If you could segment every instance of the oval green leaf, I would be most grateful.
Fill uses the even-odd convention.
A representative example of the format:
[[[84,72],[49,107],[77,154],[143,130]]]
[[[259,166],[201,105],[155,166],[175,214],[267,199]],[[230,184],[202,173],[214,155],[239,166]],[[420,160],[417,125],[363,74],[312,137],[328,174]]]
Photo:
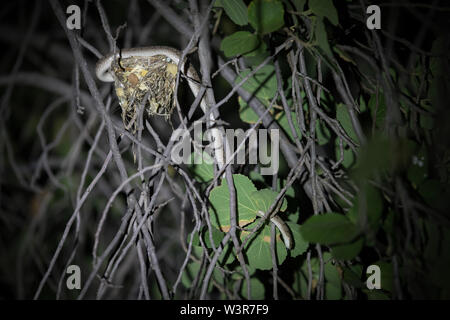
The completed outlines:
[[[225,56],[230,57],[244,54],[249,53],[253,51],[259,47],[260,42],[257,36],[247,31],[238,31],[227,37],[225,37],[222,41],[220,49],[224,52]]]
[[[253,0],[250,4],[248,8],[248,19],[253,28],[259,33],[263,35],[277,30],[284,25],[284,10],[283,6],[281,2],[276,0]]]
[[[243,26],[248,24],[248,21],[247,8],[243,0],[224,0],[226,1],[221,1],[222,6],[224,9],[226,13],[231,20],[238,25]]]
[[[335,213],[329,213],[321,215],[316,215],[311,217],[301,226],[300,231],[303,237],[307,241],[326,245],[335,244],[339,244],[347,242],[353,239],[357,232],[356,226],[345,216]]]

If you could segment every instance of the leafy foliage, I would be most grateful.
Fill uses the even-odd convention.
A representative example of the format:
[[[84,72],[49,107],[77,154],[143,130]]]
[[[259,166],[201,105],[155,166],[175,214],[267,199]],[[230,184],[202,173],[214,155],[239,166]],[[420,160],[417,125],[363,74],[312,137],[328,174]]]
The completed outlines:
[[[97,31],[90,22],[83,25],[83,42],[78,42],[78,32],[59,30],[73,42],[58,36],[50,51],[34,42],[48,37],[39,34],[24,44],[12,43],[2,66],[15,66],[2,75],[4,89],[1,123],[2,182],[0,211],[3,224],[0,234],[0,268],[15,274],[0,280],[0,287],[10,288],[9,296],[30,299],[44,267],[50,266],[42,281],[42,298],[57,294],[70,298],[77,293],[60,291],[54,282],[56,269],[75,262],[92,271],[83,295],[94,297],[182,298],[265,299],[276,297],[283,299],[450,299],[450,216],[450,159],[448,94],[450,90],[448,10],[439,2],[382,6],[382,30],[367,30],[363,4],[357,1],[309,0],[215,0],[209,13],[202,8],[190,8],[190,1],[160,2],[134,2],[130,5],[104,1],[105,11],[97,1],[95,15],[86,7],[88,22],[101,16],[103,30]],[[107,54],[105,43],[122,50],[125,44],[141,46],[146,40],[185,49],[186,59],[201,77],[180,71],[179,92],[174,92],[176,64],[170,66],[171,91],[163,97],[166,105],[178,106],[170,119],[163,121],[155,115],[140,117],[137,107],[127,120],[132,132],[117,127],[115,104],[126,105],[119,85],[115,94],[93,81],[90,68],[97,62],[89,52]],[[170,159],[171,133],[178,128],[189,128],[199,118],[209,130],[233,128],[247,130],[265,115],[265,119],[254,128],[280,130],[279,151],[271,139],[266,153],[280,158],[279,169],[275,175],[262,175],[263,162],[250,163],[250,150],[246,150],[244,164],[231,164],[232,182],[215,162],[215,154],[203,151],[206,135],[189,157],[189,163],[177,164]],[[163,68],[158,83],[167,80],[165,56],[129,57],[117,60],[113,70],[126,85],[130,97],[157,107],[162,102],[146,98],[147,63]],[[366,286],[368,266],[377,264],[381,271],[381,289],[371,290]],[[206,101],[191,105],[192,97],[183,93],[191,85],[204,86]],[[74,66],[66,67],[70,50],[74,51]],[[120,26],[133,15],[124,34]],[[123,290],[110,289],[109,282],[123,286]],[[13,112],[16,105],[26,107],[26,112]],[[172,18],[159,24],[160,14],[166,18],[168,12]],[[231,204],[230,189],[235,191],[236,202]],[[418,22],[423,16],[437,24]],[[30,27],[31,32],[54,29]],[[387,23],[393,16],[403,23]],[[139,70],[133,68],[135,61],[141,62]],[[230,219],[234,207],[237,221]],[[35,243],[52,243],[41,248]],[[81,45],[92,50],[76,50]]]

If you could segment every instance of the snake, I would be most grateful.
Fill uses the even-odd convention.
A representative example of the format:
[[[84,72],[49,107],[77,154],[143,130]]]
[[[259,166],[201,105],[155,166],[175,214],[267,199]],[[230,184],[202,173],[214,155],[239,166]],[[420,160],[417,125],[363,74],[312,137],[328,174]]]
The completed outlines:
[[[175,48],[164,46],[149,46],[145,47],[127,48],[115,53],[111,53],[103,57],[97,62],[95,72],[98,79],[104,82],[114,82],[114,77],[111,70],[111,65],[115,59],[121,58],[140,57],[149,57],[161,55],[166,57],[179,66],[181,58],[181,52]],[[195,69],[190,65],[186,72],[184,59],[181,63],[181,70],[187,77],[189,86],[195,98],[201,90],[200,79]],[[282,236],[284,244],[288,249],[292,249],[293,239],[290,230],[284,221],[276,215],[270,218],[271,222],[278,228]],[[214,138],[213,142],[216,160],[220,169],[225,165],[222,144],[222,136],[220,132],[217,128],[211,128],[211,134]],[[200,106],[204,114],[208,114],[208,106],[204,96],[200,102]],[[212,112],[209,112],[209,119],[213,124],[216,120]],[[257,215],[263,218],[265,214],[261,211],[257,211]]]

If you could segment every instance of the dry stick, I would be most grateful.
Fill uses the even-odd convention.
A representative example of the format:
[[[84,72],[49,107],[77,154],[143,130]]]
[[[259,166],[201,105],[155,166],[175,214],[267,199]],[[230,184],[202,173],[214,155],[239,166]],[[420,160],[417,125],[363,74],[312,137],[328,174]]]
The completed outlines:
[[[281,73],[281,71],[278,60],[275,60],[274,64],[275,68],[275,72],[277,81],[277,89],[280,95],[283,107],[291,132],[293,136],[293,139],[300,153],[303,152],[303,147],[300,142],[300,138],[298,136],[297,131],[293,123],[290,107],[288,105],[283,89],[283,81]]]
[[[12,168],[17,180],[21,186],[21,187],[25,189],[29,189],[36,192],[39,192],[38,188],[33,187],[33,185],[30,186],[28,182],[25,180],[24,175],[18,165],[15,159],[13,147],[11,143],[11,138],[10,140],[9,135],[5,126],[3,126],[0,128],[2,136],[2,141],[5,143],[6,151],[9,163],[11,167]]]
[[[184,251],[188,252],[187,253],[184,261],[179,273],[176,283],[174,285],[173,294],[175,294],[177,286],[180,280],[184,270],[187,265],[189,258],[192,258],[191,253],[192,247],[193,235],[198,231],[201,226],[201,220],[196,207],[195,201],[191,192],[191,187],[194,191],[195,194],[197,191],[193,186],[191,181],[185,176],[186,179],[190,184],[187,185],[187,195],[190,201],[194,211],[194,215],[196,222],[196,224],[190,236],[189,249]],[[204,249],[204,253],[206,253],[207,249],[204,243],[202,237],[199,238],[202,248]],[[181,240],[184,248],[185,248],[183,236]],[[200,197],[199,201],[203,203],[202,206],[206,206],[205,205]],[[214,249],[215,251],[214,242],[212,242]],[[204,256],[209,259],[207,255]],[[214,240],[209,240],[212,241]]]
[[[206,251],[207,250],[203,249],[200,266],[199,270],[194,278],[189,291],[188,298],[189,300],[193,299],[198,291],[202,286],[201,278],[206,267],[206,260],[207,262],[206,255]],[[215,269],[214,267],[213,270]]]
[[[85,141],[90,146],[92,146],[94,139],[91,137],[89,132],[92,130],[97,123],[99,116],[96,112],[89,112],[89,116],[87,120],[82,122],[75,110],[71,110],[72,115],[71,116],[76,126],[80,132],[77,136],[75,141],[72,145],[65,158],[62,162],[61,167],[63,169],[66,176],[70,176],[73,172],[79,159],[82,154],[81,150]],[[100,148],[96,148],[94,152],[100,159],[104,159],[106,157],[106,153]]]
[[[7,84],[12,81],[16,83],[21,83],[21,84],[34,86],[66,97],[72,97],[72,88],[61,80],[41,75],[36,73],[20,72],[14,78],[10,76],[0,77],[0,85]],[[135,137],[123,128],[123,123],[116,120],[112,120],[113,128],[136,144],[140,144]],[[103,114],[97,106],[91,96],[82,91],[81,94],[82,101],[87,105],[94,105],[98,113],[103,116]],[[163,158],[167,161],[170,161],[170,158],[166,157],[142,143],[141,148],[150,154],[159,158]]]
[[[270,246],[272,262],[272,266],[273,286],[273,296],[274,300],[278,300],[279,299],[278,294],[278,263],[277,259],[276,238],[276,231],[275,224],[271,224],[271,241]],[[272,190],[275,191],[278,189],[277,186],[277,173],[275,173],[272,177]]]
[[[96,252],[99,244],[99,239],[102,229],[107,217],[108,212],[116,198],[129,183],[131,181],[135,178],[148,171],[152,170],[156,168],[160,168],[161,167],[162,166],[159,164],[148,166],[140,170],[123,181],[115,190],[109,199],[102,213],[95,235],[95,239],[92,253],[94,258],[93,264],[95,265],[97,260],[97,256]]]
[[[66,225],[66,227],[56,250],[51,261],[46,273],[41,281],[37,290],[34,296],[34,300],[38,298],[42,289],[50,274],[50,273],[54,266],[61,250],[70,230],[71,227],[80,209],[87,197],[93,189],[106,170],[108,164],[112,157],[112,153],[110,151],[101,169],[89,185],[78,203],[76,208],[74,212]]]
[[[239,241],[236,234],[237,207],[237,198],[231,168],[231,166],[227,166],[226,173],[226,177],[230,199],[229,201],[230,209],[230,229],[227,233],[231,234],[232,241],[238,257],[239,262],[244,273],[245,278],[247,283],[247,298],[251,301],[251,286],[249,273],[245,263],[245,260],[242,251],[238,251],[239,247]]]
[[[264,125],[267,129],[278,129],[280,133],[280,147],[283,154],[288,164],[291,168],[295,167],[297,162],[297,157],[294,148],[290,143],[288,139],[281,129],[279,125],[274,120],[270,114],[265,114],[267,108],[263,106],[261,102],[256,98],[241,87],[238,87],[236,91],[249,105],[258,116],[262,117],[262,121]],[[228,66],[223,68],[221,74],[227,81],[229,83],[233,85],[236,78],[235,73]],[[223,59],[219,57],[219,65],[225,65]]]
[[[101,257],[97,260],[100,261],[96,264],[100,267],[98,269],[91,272],[91,273],[102,281],[97,291],[97,300],[104,292],[104,284],[106,281],[108,286],[114,286],[105,278],[110,275],[111,271],[115,266],[115,264],[123,250],[127,242],[127,238],[131,233],[132,226],[135,219],[134,214],[134,207],[128,207],[123,218],[118,232],[116,233]],[[113,249],[115,249],[108,260],[108,263],[102,276],[100,277],[97,273],[99,269],[106,259],[109,256]],[[119,240],[122,240],[119,245]]]
[[[300,92],[299,82],[296,75],[298,71],[297,70],[297,66],[298,56],[301,50],[299,50],[294,54],[293,49],[289,53],[289,57],[288,61],[292,71],[292,77],[291,75],[292,83],[292,92],[291,92],[293,99],[295,107],[296,117],[298,124],[302,134],[306,136],[306,127],[304,118],[303,107],[303,99]]]
[[[57,135],[51,143],[47,144],[46,142],[45,135],[42,128],[47,117],[58,107],[64,105],[62,104],[68,100],[64,98],[59,98],[51,103],[46,109],[42,115],[36,127],[36,129],[42,149],[43,149],[42,153],[38,160],[36,168],[31,178],[30,184],[34,186],[41,173],[41,167],[43,166],[52,183],[57,187],[65,191],[65,188],[56,178],[48,165],[48,152],[58,145],[68,125],[68,121],[64,122],[63,127],[59,130]]]
[[[334,70],[333,73],[333,78],[335,82],[337,89],[347,108],[352,124],[354,130],[359,141],[359,145],[364,145],[367,141],[367,140],[363,131],[355,110],[358,107],[355,107],[355,103],[353,99],[349,94],[345,87],[342,77],[338,75]],[[343,76],[343,73],[340,74]]]
[[[200,284],[199,280],[207,261],[212,261],[208,254],[208,248],[201,237],[199,237],[200,243],[203,250],[202,258],[201,260],[200,269],[192,284],[191,285],[189,297],[191,298],[196,294],[194,293],[199,289],[196,285]],[[194,214],[196,219],[196,223],[201,221],[199,216],[197,210],[193,196],[188,187],[188,195],[194,209]],[[198,259],[191,255],[191,256],[186,255],[186,259],[190,258],[193,260],[198,262]],[[221,287],[214,281],[212,282],[222,291]],[[192,243],[194,231],[191,236],[191,240],[190,243]],[[217,251],[213,243],[214,252]],[[218,268],[224,273],[226,271],[220,268]],[[182,274],[182,270],[180,270],[180,275]]]
[[[77,36],[77,39],[81,45],[92,53],[98,59],[100,59],[102,56],[102,54],[92,45],[87,41],[80,36]]]
[[[310,134],[309,138],[311,142],[311,151],[310,178],[312,181],[312,199],[313,205],[314,215],[318,215],[322,208],[322,204],[320,208],[318,207],[317,194],[316,165],[315,136],[316,123],[317,119],[317,115],[316,110],[319,109],[311,88],[311,86],[308,79],[304,78],[304,85],[310,108],[310,113],[311,117],[310,124]],[[320,245],[317,243],[316,248],[318,252],[320,261],[320,270],[317,294],[317,298],[320,299],[322,298],[324,284],[323,273],[324,268]],[[300,67],[300,71],[305,74],[307,73],[304,57],[304,50],[300,49],[299,61]]]
[[[402,121],[400,110],[398,104],[398,97],[393,91],[394,86],[391,78],[389,70],[389,66],[383,51],[382,45],[377,33],[374,29],[370,32],[373,38],[376,52],[379,54],[382,68],[384,72],[384,76],[381,77],[386,107],[385,129],[388,135],[395,134],[396,127],[400,125]],[[361,5],[365,5],[364,1],[360,0]]]
[[[141,286],[142,286],[145,297],[148,300],[150,300],[150,296],[148,284],[147,275],[147,268],[142,251],[142,248],[140,244],[142,240],[138,240],[136,247],[135,245],[138,255],[139,265],[140,269],[141,279]]]
[[[297,296],[293,289],[290,287],[289,286],[281,277],[277,276],[277,280],[284,289],[291,295],[292,299],[294,299],[295,300]],[[271,272],[272,274],[274,273],[272,272]]]
[[[140,29],[138,33],[138,39],[137,41],[138,45],[142,45],[142,44],[150,39],[150,32],[154,30],[155,25],[161,17],[160,13],[157,11],[155,12],[154,12],[150,19],[148,19],[147,23],[141,28]]]
[[[330,118],[322,109],[318,108],[316,103],[315,107],[314,105],[309,107],[313,107],[318,116],[328,124],[331,129],[335,132],[337,136],[341,138],[349,145],[352,150],[356,152],[355,144],[342,127],[339,122],[335,119]],[[307,80],[309,77],[307,78],[303,78]]]
[[[0,85],[6,85],[10,83],[19,83],[32,86],[43,89],[56,94],[61,95],[68,98],[72,97],[72,87],[64,82],[62,80],[32,72],[18,72],[15,77],[9,75],[0,77]],[[93,104],[93,98],[86,93],[82,91],[81,94],[81,99],[87,104]]]
[[[289,45],[292,40],[288,39],[284,43],[274,49],[274,54],[268,57],[248,74],[243,78],[238,83],[234,85],[229,81],[232,86],[232,90],[220,101],[215,104],[211,109],[212,112],[217,109],[228,101],[236,92],[240,95],[240,88],[241,90],[244,83],[245,83],[266,65],[270,62],[283,50]],[[219,58],[219,63],[220,67],[219,69],[221,74],[225,77],[224,74],[227,74],[227,70],[229,70],[228,63],[224,62],[222,58]]]
[[[201,34],[199,45],[199,56],[203,83],[204,82],[207,88],[206,93],[206,98],[209,105],[216,105],[214,94],[211,88],[211,54],[209,42],[209,32],[208,28],[201,28],[199,14],[196,0],[190,0],[190,4],[194,17],[194,23],[195,31]],[[236,234],[237,206],[236,208],[237,202],[236,192],[232,175],[232,166],[226,166],[226,177],[230,198],[230,228],[229,232],[236,251],[240,244]],[[251,288],[249,272],[246,266],[244,257],[242,252],[237,252],[239,262],[244,273],[247,283],[247,289],[248,299],[251,299]],[[224,143],[222,146],[225,151],[225,154],[229,154],[228,150],[229,146],[224,133],[223,127],[219,127],[220,133],[224,139]],[[208,108],[208,112],[210,112],[216,120],[219,116],[218,111]],[[212,5],[212,3],[204,14],[205,18],[209,16]],[[222,169],[219,165],[219,170]]]
[[[96,108],[102,115],[106,123],[110,146],[113,154],[113,157],[117,166],[122,180],[127,180],[127,174],[125,166],[118,149],[115,132],[110,118],[106,111],[93,78],[89,71],[87,64],[81,52],[80,46],[73,33],[68,30],[65,23],[65,16],[59,3],[55,0],[51,0],[50,3],[60,23],[67,35],[76,60],[81,69],[89,89],[94,99]],[[148,249],[153,259],[153,263],[160,288],[165,299],[169,298],[166,284],[157,259],[153,242],[148,234],[144,231],[148,245]],[[129,199],[133,204],[137,202],[133,194],[130,194]],[[87,287],[85,287],[80,294],[79,298],[83,296],[87,292]],[[127,194],[129,194],[132,186],[128,185],[126,187]],[[138,209],[138,215],[141,215],[139,207]],[[51,270],[47,270],[49,275]]]
[[[139,110],[138,121],[138,141],[142,143],[142,132],[144,128],[143,123],[145,104],[148,98],[150,90],[145,96],[142,102]],[[154,179],[151,179],[151,182],[147,184],[145,181],[145,177],[143,173],[140,175],[142,188],[142,195],[144,199],[144,212],[150,211],[148,200],[149,196],[148,193],[150,184],[153,184]],[[147,299],[149,299],[148,286],[146,274],[145,262],[140,262],[141,268],[142,286],[146,295]],[[137,144],[138,152],[138,170],[140,171],[143,165],[141,144]],[[153,215],[148,218],[149,224],[148,228],[151,235],[153,237],[152,223]],[[142,238],[137,240],[136,247],[139,251],[142,256],[140,244],[142,242]],[[157,193],[153,194],[153,199],[156,199]],[[157,169],[156,167],[153,171],[154,174]],[[141,259],[140,255],[138,259]]]
[[[201,212],[202,212],[204,218],[207,224],[208,229],[210,237],[210,241],[213,251],[217,251],[212,237],[212,228],[211,223],[209,218],[209,214],[206,203],[200,195],[198,191],[194,186],[194,184],[189,177],[187,173],[182,170],[179,170],[179,172],[185,180],[185,182],[187,182],[186,186],[190,188],[195,196],[201,204],[202,208]],[[206,193],[205,198],[207,198],[207,194]],[[207,255],[207,256],[209,260],[209,256]]]
[[[100,0],[96,0],[96,5],[101,21],[102,25],[107,37],[110,49],[110,51],[114,51],[114,53],[117,49],[115,42],[115,40],[112,36],[111,30],[109,24],[108,19],[106,15]]]
[[[188,198],[187,192],[186,192],[182,200],[181,208],[180,213],[181,213],[180,226],[180,244],[184,251],[187,252],[188,248],[186,247],[185,238],[185,227],[186,213],[186,209]],[[193,208],[197,209],[196,207]]]
[[[206,274],[204,278],[201,292],[200,297],[201,300],[205,299],[206,294],[209,282],[210,279],[215,268],[216,263],[226,244],[229,240],[231,236],[231,235],[228,231],[224,237],[219,247],[216,251],[207,270]]]
[[[94,151],[97,146],[103,131],[105,124],[103,120],[100,125],[96,134],[94,142],[91,147],[88,153],[84,168],[81,177],[79,185],[77,192],[76,201],[77,206],[81,199],[81,194],[83,186],[84,186],[88,171],[92,158]],[[72,262],[78,247],[78,236],[80,225],[80,221],[81,219],[79,211],[76,218],[77,222],[74,243],[74,248],[71,255],[68,260],[62,273],[59,281],[57,295],[56,294],[57,300],[60,295],[62,288],[63,281],[66,275],[65,271]],[[109,105],[110,101],[109,99],[107,106]]]
[[[193,230],[190,234],[190,238],[189,245],[186,251],[186,255],[183,263],[181,267],[177,278],[172,288],[172,292],[175,297],[176,291],[178,286],[181,281],[183,273],[191,256],[192,249],[193,245],[194,234],[196,234],[200,229],[201,225],[201,221],[197,217],[196,222],[196,224]],[[184,238],[182,238],[182,244],[185,245],[184,240]],[[194,202],[193,205],[195,204]]]
[[[312,283],[313,277],[311,263],[311,252],[312,251],[308,250],[307,255],[307,261],[308,275],[307,294],[307,299],[310,300],[311,300],[312,287]]]
[[[154,207],[156,200],[158,194],[161,189],[164,179],[164,175],[161,175],[159,183],[155,191],[148,209],[145,211],[144,216],[139,217],[139,211],[143,201],[144,201],[144,197],[141,195],[139,202],[134,203],[134,211],[139,223],[139,225],[134,229],[132,237],[119,256],[113,267],[105,273],[108,278],[112,279],[119,265],[132,245],[135,245],[135,242],[138,236],[140,236],[142,227],[150,216],[151,210]],[[100,299],[104,292],[103,288],[105,284],[103,282],[97,293],[97,298]],[[147,248],[147,253],[149,256],[149,260],[153,268],[155,268],[153,264],[155,260],[151,255],[151,251]],[[143,169],[145,170],[150,170],[154,169],[154,166],[150,166]],[[102,263],[102,261],[99,261],[96,268],[98,270]],[[140,171],[133,176],[134,179],[140,175]],[[98,272],[94,270],[91,274],[90,278]],[[88,282],[84,285],[87,286]],[[147,242],[148,240],[144,238]]]
[[[34,31],[38,22],[41,10],[41,2],[35,2],[35,4],[29,26],[23,39],[16,59],[12,69],[10,73],[12,78],[16,77],[19,69],[22,64],[23,60]],[[15,81],[11,81],[8,85],[2,98],[0,106],[0,110],[1,120],[0,124],[3,126],[3,121],[7,120],[8,116],[5,111],[9,101],[15,85]]]
[[[272,258],[272,278],[273,282],[272,286],[273,294],[273,298],[274,300],[278,300],[278,268],[277,249],[276,245],[277,241],[277,230],[274,223],[273,225],[272,223],[270,230],[270,254]]]
[[[148,0],[149,3],[156,8],[159,13],[181,34],[187,37],[191,37],[194,32],[189,24],[185,21],[171,9],[167,3],[159,0]]]

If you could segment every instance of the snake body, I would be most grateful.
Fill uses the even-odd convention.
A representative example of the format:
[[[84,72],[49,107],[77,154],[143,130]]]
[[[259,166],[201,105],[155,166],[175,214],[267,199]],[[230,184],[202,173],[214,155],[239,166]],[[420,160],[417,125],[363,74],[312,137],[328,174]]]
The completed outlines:
[[[163,55],[170,59],[173,63],[179,65],[181,56],[181,52],[171,47],[161,46],[151,46],[149,47],[143,47],[122,49],[120,53],[110,54],[99,60],[96,65],[96,75],[99,80],[106,82],[114,82],[114,78],[110,70],[112,62],[116,59],[120,58],[139,57],[150,57],[159,55]],[[211,134],[214,138],[213,145],[214,143],[215,157],[220,170],[224,165],[224,161],[222,136],[216,127],[211,129]],[[284,243],[287,248],[292,248],[293,242],[291,232],[283,220],[277,216],[273,216],[271,220],[279,230],[282,236]],[[197,73],[191,65],[187,70],[186,74],[189,86],[195,98],[199,93],[201,88],[200,84],[200,80]],[[208,108],[204,97],[199,104],[204,113],[207,114]],[[213,114],[209,113],[211,122],[214,123],[215,119]],[[184,65],[186,63],[182,60],[181,66],[181,70],[184,74]],[[257,212],[260,217],[264,216],[261,212]]]

